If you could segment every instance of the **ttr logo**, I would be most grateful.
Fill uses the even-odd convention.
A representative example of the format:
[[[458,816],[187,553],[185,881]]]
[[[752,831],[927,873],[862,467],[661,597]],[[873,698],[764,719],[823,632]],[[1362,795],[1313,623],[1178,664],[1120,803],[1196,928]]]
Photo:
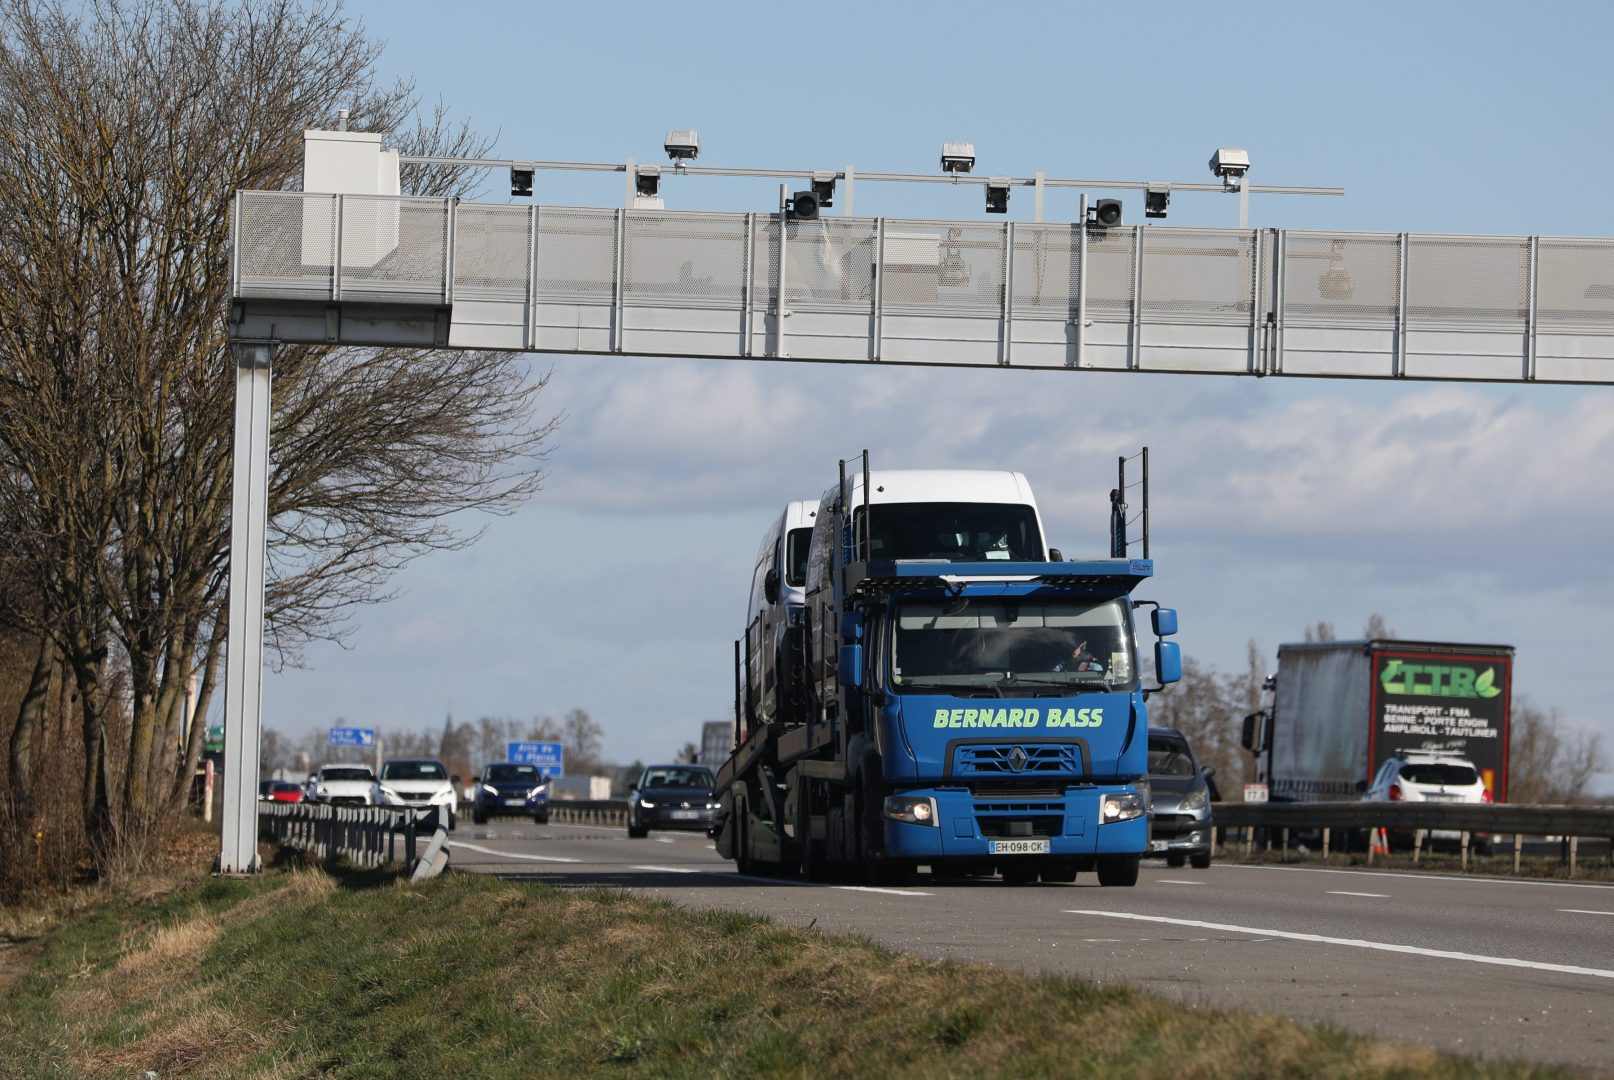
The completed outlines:
[[[1389,659],[1381,673],[1381,684],[1385,692],[1414,696],[1439,696],[1488,699],[1499,695],[1502,691],[1494,685],[1495,671],[1489,667],[1478,673],[1471,667],[1425,664],[1409,664],[1397,659]]]

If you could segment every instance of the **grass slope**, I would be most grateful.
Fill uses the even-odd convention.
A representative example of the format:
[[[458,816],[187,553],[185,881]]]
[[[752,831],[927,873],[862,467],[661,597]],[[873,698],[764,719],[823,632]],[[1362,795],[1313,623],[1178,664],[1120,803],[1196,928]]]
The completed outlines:
[[[16,946],[0,1019],[0,1076],[260,1077],[809,1076],[1025,1076],[1218,1078],[1535,1077],[1574,1075],[1561,1070],[1513,1064],[1485,1064],[1252,1014],[1190,1010],[1129,990],[895,955],[865,941],[781,926],[739,914],[695,912],[606,891],[563,891],[455,873],[417,887],[370,876],[279,870],[252,881],[202,880],[158,898],[111,900],[75,914]]]

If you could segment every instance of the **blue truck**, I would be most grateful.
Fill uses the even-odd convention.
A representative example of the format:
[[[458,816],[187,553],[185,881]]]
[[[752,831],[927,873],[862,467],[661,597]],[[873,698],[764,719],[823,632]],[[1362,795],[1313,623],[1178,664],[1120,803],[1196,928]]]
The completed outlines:
[[[956,470],[871,471],[865,455],[860,476],[842,474],[818,506],[810,552],[801,650],[804,689],[769,718],[753,716],[745,651],[736,644],[736,747],[718,772],[717,850],[746,873],[800,874],[808,878],[901,882],[925,868],[936,879],[997,874],[1008,883],[1073,882],[1080,872],[1096,872],[1100,885],[1134,885],[1147,846],[1147,697],[1181,673],[1175,612],[1132,596],[1153,573],[1150,560],[1125,557],[1124,525],[1109,557],[1068,561],[1045,545],[1040,517],[1022,474]],[[1149,607],[1155,684],[1148,687],[1138,657],[1135,618]]]

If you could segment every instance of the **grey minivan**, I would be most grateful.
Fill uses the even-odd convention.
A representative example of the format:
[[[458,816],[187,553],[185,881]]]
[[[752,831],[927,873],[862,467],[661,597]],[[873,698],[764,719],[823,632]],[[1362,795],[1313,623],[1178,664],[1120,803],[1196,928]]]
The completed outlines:
[[[1211,862],[1212,820],[1211,794],[1207,778],[1214,772],[1198,765],[1185,735],[1173,728],[1150,727],[1148,734],[1148,768],[1151,797],[1150,853],[1164,856],[1169,867],[1181,867],[1186,862],[1198,869],[1208,868]]]

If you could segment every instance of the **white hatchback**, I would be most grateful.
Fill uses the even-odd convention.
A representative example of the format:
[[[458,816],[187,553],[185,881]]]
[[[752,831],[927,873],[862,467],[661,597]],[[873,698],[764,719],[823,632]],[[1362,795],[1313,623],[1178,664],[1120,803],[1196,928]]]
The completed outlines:
[[[1421,802],[1491,803],[1492,796],[1475,764],[1464,758],[1430,754],[1408,754],[1386,760],[1363,795],[1364,800]],[[1428,835],[1433,840],[1459,840],[1461,833],[1448,830],[1433,830]],[[1482,849],[1488,847],[1488,842],[1483,838],[1478,843]]]
[[[373,788],[372,799],[375,805],[424,809],[442,806],[448,809],[448,829],[454,829],[457,815],[457,799],[456,788],[460,779],[457,775],[451,776],[441,762],[430,759],[391,759],[383,762],[380,776]]]

